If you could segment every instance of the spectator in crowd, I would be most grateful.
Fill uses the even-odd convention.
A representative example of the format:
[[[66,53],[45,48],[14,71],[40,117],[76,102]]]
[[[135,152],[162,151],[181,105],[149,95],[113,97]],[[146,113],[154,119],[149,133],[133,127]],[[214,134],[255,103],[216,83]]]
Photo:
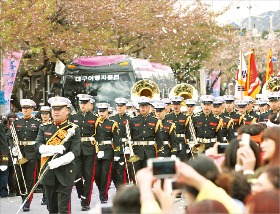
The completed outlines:
[[[280,167],[278,166],[274,166],[270,167],[266,167],[262,173],[261,173],[253,184],[252,187],[252,193],[258,193],[256,192],[275,190],[279,190],[280,182]]]
[[[133,213],[134,214],[138,213],[140,214],[141,205],[140,200],[140,194],[139,190],[137,186],[132,186],[130,187],[126,186],[122,186],[117,192],[113,200],[113,213],[117,214],[121,213],[124,214],[128,213],[127,214]]]
[[[265,128],[263,125],[259,124],[251,124],[247,125],[243,125],[239,128],[238,133],[238,139],[241,139],[242,134],[245,133],[249,134],[250,135],[250,139],[255,142],[259,144],[262,142],[262,135]]]
[[[243,145],[242,146],[242,141],[237,139],[233,139],[230,143],[225,152],[225,159],[223,163],[223,170],[230,170],[243,171],[246,175],[246,170],[251,171],[249,172],[256,170],[261,165],[260,156],[260,149],[258,145],[254,142],[250,140],[250,147]]]
[[[263,161],[265,165],[274,166],[279,166],[280,162],[280,146],[279,148],[280,140],[280,126],[276,126],[268,128],[264,131],[262,138],[262,142],[261,145],[262,155]]]
[[[272,190],[274,191],[269,190],[271,191],[262,191],[255,194],[251,194],[246,200],[246,213],[250,214],[261,213],[280,213],[280,208],[279,204],[280,196],[280,191],[278,190]]]
[[[202,200],[202,201],[195,203],[191,205],[186,208],[186,214],[191,213],[217,213],[215,214],[222,213],[229,213],[225,206],[221,203],[217,201],[213,200]]]

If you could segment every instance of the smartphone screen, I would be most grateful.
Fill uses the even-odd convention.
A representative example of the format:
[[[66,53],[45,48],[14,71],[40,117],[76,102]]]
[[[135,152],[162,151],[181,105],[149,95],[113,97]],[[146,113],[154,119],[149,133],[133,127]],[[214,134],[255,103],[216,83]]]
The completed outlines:
[[[171,177],[176,174],[176,167],[175,165],[176,161],[174,160],[170,160],[168,161],[153,161],[152,164],[153,174],[157,177],[163,177],[161,178]]]
[[[218,146],[218,154],[224,154],[226,149],[228,145],[228,143],[220,143]]]

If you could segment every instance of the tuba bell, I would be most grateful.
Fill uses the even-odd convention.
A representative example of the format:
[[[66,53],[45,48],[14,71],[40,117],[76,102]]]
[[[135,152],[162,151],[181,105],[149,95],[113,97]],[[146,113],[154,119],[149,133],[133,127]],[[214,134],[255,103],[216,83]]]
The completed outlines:
[[[191,99],[198,100],[198,93],[196,89],[191,85],[186,83],[180,83],[182,84],[178,84],[172,88],[169,94],[169,97],[180,96],[184,98],[185,99]]]
[[[131,100],[133,101],[137,101],[138,98],[142,96],[149,97],[149,98],[159,100],[160,98],[160,90],[157,84],[153,81],[148,79],[144,79],[137,82],[132,86],[131,93]]]
[[[280,91],[280,77],[273,77],[269,79],[264,85],[262,90],[262,94],[263,94],[267,95],[270,92],[275,92]]]

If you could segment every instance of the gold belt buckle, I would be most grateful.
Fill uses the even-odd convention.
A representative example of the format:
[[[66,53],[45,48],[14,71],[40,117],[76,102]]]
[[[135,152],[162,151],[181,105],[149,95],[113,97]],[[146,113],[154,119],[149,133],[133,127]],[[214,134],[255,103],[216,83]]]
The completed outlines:
[[[208,143],[208,140],[205,138],[203,138],[202,141],[202,143]]]

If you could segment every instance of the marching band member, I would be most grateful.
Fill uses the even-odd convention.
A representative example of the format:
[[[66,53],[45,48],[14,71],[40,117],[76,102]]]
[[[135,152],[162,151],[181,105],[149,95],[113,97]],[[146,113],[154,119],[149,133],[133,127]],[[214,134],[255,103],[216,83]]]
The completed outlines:
[[[253,105],[255,101],[254,98],[253,98],[249,96],[244,96],[244,98],[242,98],[248,102],[247,107],[247,114],[255,118],[257,118],[256,121],[257,121],[259,116],[253,109],[254,105]]]
[[[171,107],[172,109],[171,100],[168,98],[162,98],[161,101],[166,104],[165,109],[165,113],[167,114],[171,112],[172,111]]]
[[[243,116],[244,120],[244,124],[248,124],[247,125],[252,123],[256,123],[257,122],[257,118],[254,117],[248,114],[247,115],[247,111],[248,101],[244,100],[237,100],[236,99],[235,104],[237,107],[238,112]]]
[[[115,100],[117,112],[117,114],[109,118],[112,120],[116,121],[118,124],[119,131],[120,145],[120,160],[118,161],[114,161],[112,165],[112,179],[115,186],[117,190],[121,184],[125,184],[126,183],[125,162],[125,154],[130,154],[129,148],[127,144],[126,146],[127,139],[126,126],[127,122],[129,123],[131,119],[129,115],[125,113],[126,107],[127,102],[128,104],[128,100],[124,98],[116,98]]]
[[[223,120],[219,117],[214,115],[212,112],[214,97],[211,95],[204,95],[200,98],[201,100],[202,112],[196,114],[192,117],[194,128],[196,133],[197,141],[205,146],[205,150],[211,147],[218,141],[218,142],[222,142],[222,137],[221,133],[223,124]]]
[[[176,128],[174,123],[172,123],[168,122],[165,118],[166,113],[165,110],[166,105],[162,102],[158,102],[154,104],[156,118],[162,122],[162,126],[161,130],[162,138],[164,146],[164,156],[167,157],[171,157],[176,158],[177,150],[176,138],[176,134],[175,130]]]
[[[271,92],[268,94],[268,98],[269,102],[268,103],[270,107],[270,111],[269,109],[266,113],[261,114],[259,117],[259,121],[262,122],[267,122],[270,116],[270,115],[278,113],[280,110],[280,92]]]
[[[71,103],[69,99],[62,97],[51,97],[48,101],[51,106],[51,111],[53,122],[46,123],[41,125],[36,139],[37,145],[37,149],[41,154],[41,173],[48,165],[50,170],[42,177],[42,184],[44,185],[47,202],[47,206],[49,213],[71,213],[71,207],[70,203],[71,199],[71,193],[75,178],[75,168],[74,159],[80,155],[80,131],[78,127],[72,123],[68,121],[68,119],[70,112],[67,106]],[[75,128],[74,132],[65,143],[64,140],[69,130]],[[53,155],[60,155],[56,158],[52,158]]]
[[[234,138],[233,120],[232,118],[226,116],[222,116],[221,114],[223,109],[222,106],[224,102],[223,98],[222,97],[218,97],[214,99],[213,103],[213,107],[212,111],[215,116],[219,116],[222,118],[223,122],[222,130],[221,132],[222,138],[222,142],[230,142],[230,140]]]
[[[95,181],[99,191],[99,196],[101,203],[107,203],[108,199],[108,190],[110,183],[110,173],[112,161],[120,161],[120,155],[119,134],[117,122],[112,120],[108,119],[108,111],[109,103],[97,103],[98,113],[99,117],[96,122],[96,131],[95,140],[97,141],[98,149],[97,157],[96,162]]]
[[[188,145],[187,144],[187,138],[189,138],[192,136],[188,133],[186,137],[186,132],[187,134],[189,129],[187,125],[188,125],[188,121],[190,118],[190,116],[188,116],[181,112],[181,108],[183,99],[184,98],[179,96],[175,96],[170,98],[172,103],[173,108],[173,112],[169,114],[168,113],[165,117],[167,121],[175,124],[176,130],[177,153],[176,156],[182,161],[186,160],[188,157],[188,160],[191,156],[190,150]]]
[[[97,117],[92,111],[92,96],[85,94],[80,94],[76,96],[79,98],[79,106],[81,111],[76,114],[71,116],[71,121],[76,124],[80,127],[81,139],[81,151],[79,156],[75,159],[76,171],[76,176],[75,180],[77,181],[75,184],[77,190],[78,196],[81,200],[82,211],[86,211],[90,209],[91,196],[93,184],[94,172],[94,166],[96,154],[95,144],[95,140],[93,136],[95,135],[95,126]]]
[[[140,113],[139,115],[131,119],[131,121],[129,125],[131,138],[133,142],[133,147],[134,153],[141,159],[133,163],[136,173],[140,169],[147,167],[147,162],[148,158],[156,158],[156,146],[158,151],[158,155],[162,157],[164,156],[164,150],[162,138],[161,134],[160,129],[162,125],[160,121],[152,116],[151,117],[150,110],[150,98],[141,96],[138,101]]]
[[[186,110],[187,115],[191,116],[191,118],[194,114],[194,111],[196,103],[196,101],[192,99],[187,99],[185,100],[186,106],[186,108],[187,112]]]
[[[235,102],[234,104],[235,99],[233,95],[225,95],[223,97],[225,101],[225,112],[220,115],[222,116],[226,116],[232,118],[234,123],[233,124],[234,133],[235,137],[237,136],[237,132],[238,128],[244,124],[245,124],[244,120],[244,116],[239,113],[236,111],[235,110]]]
[[[24,178],[26,183],[27,192],[29,193],[34,183],[34,173],[36,173],[36,166],[38,154],[35,149],[36,145],[36,141],[35,140],[37,136],[40,124],[41,124],[40,120],[33,117],[32,113],[36,104],[33,100],[29,99],[21,99],[20,104],[22,109],[23,117],[21,118],[17,118],[13,123],[16,133],[18,140],[18,144],[21,151],[18,151],[16,146],[12,150],[13,156],[18,156],[19,152],[21,152],[23,157],[27,158],[27,162],[21,165],[23,173],[23,177],[19,176],[19,188],[23,193],[24,185]],[[23,211],[26,212],[30,210],[31,199],[29,199],[23,207]],[[16,164],[15,166],[17,175],[21,175],[20,167]],[[26,195],[22,195],[22,200],[25,200]]]

